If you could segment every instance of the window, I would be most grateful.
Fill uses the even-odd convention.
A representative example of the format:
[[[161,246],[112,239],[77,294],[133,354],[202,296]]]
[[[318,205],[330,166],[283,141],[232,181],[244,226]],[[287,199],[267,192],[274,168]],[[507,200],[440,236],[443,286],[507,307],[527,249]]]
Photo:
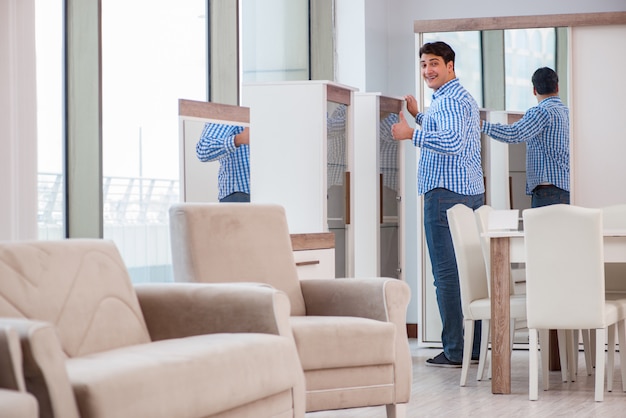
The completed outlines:
[[[513,111],[524,111],[537,104],[533,91],[531,77],[535,70],[541,67],[549,67],[556,70],[556,28],[540,28],[538,29],[527,29],[505,30],[505,66],[506,100],[506,110]]]
[[[309,80],[309,0],[266,0],[261,2],[253,0],[243,0],[242,13],[243,43],[242,47],[243,65],[243,82]]]
[[[104,237],[115,241],[129,270],[133,282],[172,281],[168,212],[169,206],[179,200],[179,144],[178,99],[206,100],[207,84],[207,45],[206,0],[102,0],[103,180],[103,197]]]
[[[35,6],[37,109],[38,153],[38,239],[61,239],[65,237],[64,208],[63,139],[63,83],[63,8],[64,4],[63,0],[36,0]]]

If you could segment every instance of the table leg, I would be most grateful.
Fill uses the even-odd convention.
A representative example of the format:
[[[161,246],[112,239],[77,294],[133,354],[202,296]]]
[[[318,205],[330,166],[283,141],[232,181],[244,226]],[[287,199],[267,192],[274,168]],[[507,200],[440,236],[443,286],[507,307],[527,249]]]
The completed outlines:
[[[492,339],[492,394],[511,394],[511,362],[510,323],[510,239],[506,237],[491,238],[491,321],[492,327],[491,331]]]

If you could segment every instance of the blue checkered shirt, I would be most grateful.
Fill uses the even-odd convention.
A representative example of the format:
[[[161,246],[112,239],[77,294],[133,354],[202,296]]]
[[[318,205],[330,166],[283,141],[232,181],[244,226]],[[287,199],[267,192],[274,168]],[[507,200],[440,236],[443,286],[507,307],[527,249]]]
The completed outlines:
[[[484,122],[482,130],[491,137],[502,142],[513,143],[526,142],[527,153],[526,158],[526,194],[530,195],[537,185],[547,183],[552,184],[563,190],[569,191],[570,187],[569,124],[569,110],[561,101],[558,96],[550,96],[542,101],[536,106],[529,109],[520,120],[510,125]]]
[[[421,149],[418,172],[418,193],[423,194],[435,188],[444,188],[459,194],[468,195],[476,195],[484,193],[484,183],[481,162],[480,119],[478,106],[475,100],[456,78],[442,86],[433,93],[431,105],[425,113],[417,113],[416,122],[422,128],[414,130],[413,144]]]
[[[196,154],[199,160],[203,162],[214,161],[219,161],[220,165],[218,173],[218,199],[221,199],[235,192],[239,192],[250,193],[249,145],[242,145],[236,147],[234,141],[236,135],[243,132],[244,128],[239,126],[211,123],[206,123],[196,147]]]

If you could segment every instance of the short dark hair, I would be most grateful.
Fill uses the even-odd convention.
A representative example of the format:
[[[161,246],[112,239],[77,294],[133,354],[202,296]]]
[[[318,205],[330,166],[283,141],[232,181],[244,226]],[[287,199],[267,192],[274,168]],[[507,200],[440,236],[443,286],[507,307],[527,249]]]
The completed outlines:
[[[424,54],[431,54],[437,56],[442,57],[446,64],[451,61],[454,63],[455,61],[455,53],[453,49],[446,43],[441,41],[436,41],[438,42],[426,43],[420,48],[419,53],[420,58]]]
[[[537,93],[541,95],[548,94],[556,93],[558,90],[558,77],[557,73],[553,70],[547,67],[542,67],[535,71],[532,77],[532,83]]]

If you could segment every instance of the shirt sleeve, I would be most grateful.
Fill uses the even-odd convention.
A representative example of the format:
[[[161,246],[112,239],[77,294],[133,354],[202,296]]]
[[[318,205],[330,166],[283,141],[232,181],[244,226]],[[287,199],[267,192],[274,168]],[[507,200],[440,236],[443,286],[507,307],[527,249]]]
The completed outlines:
[[[439,153],[446,154],[457,154],[461,152],[463,148],[463,133],[470,122],[470,111],[457,100],[450,98],[445,98],[439,107],[426,117],[421,116],[422,129],[415,129],[413,140],[414,145]]]
[[[243,127],[239,126],[213,123],[206,123],[200,138],[196,146],[196,154],[199,160],[203,162],[213,161],[221,159],[235,152],[237,148],[234,142],[235,136],[243,131]]]
[[[490,123],[486,121],[483,122],[482,131],[489,136],[499,141],[509,143],[516,143],[525,142],[539,135],[549,123],[549,116],[545,110],[535,106],[527,111],[520,120],[510,125],[497,123]]]

